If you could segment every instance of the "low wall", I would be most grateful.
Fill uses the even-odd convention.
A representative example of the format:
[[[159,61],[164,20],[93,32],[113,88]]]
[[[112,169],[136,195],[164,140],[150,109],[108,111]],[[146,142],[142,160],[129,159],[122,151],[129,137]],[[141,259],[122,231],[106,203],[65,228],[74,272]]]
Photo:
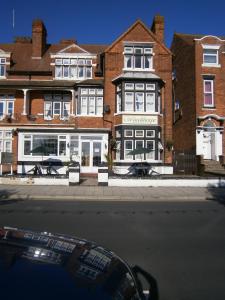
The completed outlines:
[[[205,179],[143,179],[135,178],[130,179],[114,178],[110,178],[108,184],[109,186],[128,187],[208,187],[225,187],[225,179],[215,178],[209,179],[211,178]]]
[[[48,177],[17,177],[11,176],[13,177],[0,177],[0,184],[17,185],[57,185],[61,185],[66,186],[64,185],[69,185],[69,182],[68,178],[64,178]]]

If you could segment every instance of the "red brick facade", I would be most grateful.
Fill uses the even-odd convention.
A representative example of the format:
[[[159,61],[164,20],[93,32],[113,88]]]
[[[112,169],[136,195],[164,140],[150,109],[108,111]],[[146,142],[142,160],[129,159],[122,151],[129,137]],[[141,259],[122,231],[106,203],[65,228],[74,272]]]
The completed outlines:
[[[83,172],[96,172],[98,164],[105,159],[109,148],[108,144],[109,139],[116,138],[116,128],[124,127],[124,134],[131,129],[134,136],[143,134],[143,139],[139,138],[132,140],[133,150],[138,143],[144,147],[151,144],[155,151],[150,160],[153,165],[163,167],[172,163],[172,154],[166,147],[166,142],[172,140],[172,59],[171,52],[163,45],[164,33],[164,18],[156,15],[151,30],[140,21],[136,22],[111,45],[78,45],[74,40],[62,40],[58,45],[48,45],[46,39],[47,31],[42,21],[34,20],[32,27],[32,38],[17,38],[13,44],[0,44],[0,56],[2,64],[2,70],[0,76],[0,128],[6,138],[2,139],[1,152],[12,151],[14,156],[14,170],[23,173],[40,160],[51,158],[61,162],[64,167],[71,159],[72,153],[76,153],[76,158],[83,167]],[[139,86],[142,90],[129,93],[122,91],[125,111],[117,112],[117,86],[121,83],[124,88],[128,82],[134,87]],[[143,64],[134,70],[125,68],[125,44],[132,51],[142,51],[138,58],[134,53],[132,59]],[[36,155],[32,152],[35,145],[40,145],[40,139],[46,139],[45,143],[55,153]],[[127,166],[137,160],[136,155],[126,160],[124,152],[114,158],[118,166]],[[130,112],[126,108],[128,94],[133,96],[134,110]],[[156,108],[152,113],[147,111],[147,105],[152,105]],[[7,138],[7,131],[11,133],[11,151]],[[128,115],[130,124],[122,124]],[[149,60],[153,60],[153,68],[149,66]],[[153,88],[154,92],[149,92],[147,88]],[[148,160],[147,156],[143,156],[143,160]],[[119,151],[125,151],[123,146]],[[125,141],[121,138],[121,145]],[[77,138],[78,146],[74,142]],[[136,78],[131,79],[134,73]],[[151,128],[151,122],[155,125]]]
[[[224,135],[224,126],[225,104],[224,100],[225,80],[225,65],[224,53],[225,41],[221,38],[213,36],[178,34],[175,33],[171,49],[173,53],[173,65],[175,77],[174,82],[174,101],[179,105],[174,113],[175,118],[174,129],[174,142],[175,150],[183,150],[190,151],[202,156],[207,159],[219,160],[221,155],[224,155],[225,150]]]

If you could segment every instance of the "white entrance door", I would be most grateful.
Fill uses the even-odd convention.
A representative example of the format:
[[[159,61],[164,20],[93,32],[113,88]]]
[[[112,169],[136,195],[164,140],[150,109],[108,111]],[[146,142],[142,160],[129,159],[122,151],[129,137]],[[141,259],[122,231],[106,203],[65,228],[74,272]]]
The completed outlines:
[[[203,155],[204,159],[214,159],[215,155],[215,133],[213,132],[206,132],[206,130],[203,134]]]
[[[101,163],[102,143],[97,141],[82,141],[81,144],[81,172],[92,173],[96,173],[99,165]]]

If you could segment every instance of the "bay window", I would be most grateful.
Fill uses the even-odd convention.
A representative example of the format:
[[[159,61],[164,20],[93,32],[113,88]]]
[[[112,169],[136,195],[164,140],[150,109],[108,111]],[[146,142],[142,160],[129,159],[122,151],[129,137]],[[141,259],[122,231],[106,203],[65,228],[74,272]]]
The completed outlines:
[[[55,117],[59,117],[61,119],[66,119],[69,117],[70,113],[70,99],[71,99],[69,94],[46,94],[44,97],[44,118],[47,119],[51,119]]]
[[[103,112],[103,97],[100,95],[103,95],[103,89],[97,88],[99,89],[93,88],[81,88],[80,91],[77,106],[77,113],[78,115],[91,116],[101,116]]]
[[[76,58],[56,58],[55,61],[55,78],[58,79],[87,79],[92,78],[92,61],[93,60],[84,58],[79,60],[77,56]]]
[[[117,113],[126,112],[155,113],[160,111],[160,91],[156,87],[156,83],[140,83],[126,82],[122,84],[122,89],[117,89],[116,97],[116,101]]]

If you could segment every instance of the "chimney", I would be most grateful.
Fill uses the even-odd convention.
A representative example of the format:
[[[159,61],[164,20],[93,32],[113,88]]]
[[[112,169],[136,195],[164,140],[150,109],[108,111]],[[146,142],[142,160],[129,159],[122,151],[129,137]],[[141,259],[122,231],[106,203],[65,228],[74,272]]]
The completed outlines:
[[[46,42],[47,32],[44,24],[41,20],[37,19],[38,20],[34,20],[32,24],[32,58],[35,59],[41,59],[45,51],[46,47]]]
[[[153,21],[152,25],[151,30],[163,44],[164,42],[164,17],[159,15],[156,15],[153,20]]]

